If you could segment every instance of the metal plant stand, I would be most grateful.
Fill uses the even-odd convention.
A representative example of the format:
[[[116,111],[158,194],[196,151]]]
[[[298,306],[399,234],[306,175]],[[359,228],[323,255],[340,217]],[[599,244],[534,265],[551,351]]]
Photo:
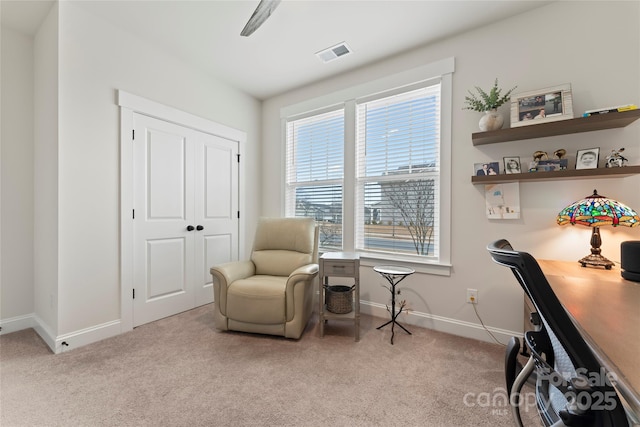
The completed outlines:
[[[396,314],[395,310],[396,300],[395,302],[396,291],[396,286],[409,275],[413,274],[416,270],[406,267],[385,265],[383,266],[375,266],[374,270],[387,280],[390,286],[388,288],[391,293],[391,319],[376,329],[381,329],[391,323],[391,343],[393,346],[394,332],[394,326],[397,325],[404,330],[407,334],[412,335],[409,331],[396,320],[404,308],[401,306],[399,311]]]

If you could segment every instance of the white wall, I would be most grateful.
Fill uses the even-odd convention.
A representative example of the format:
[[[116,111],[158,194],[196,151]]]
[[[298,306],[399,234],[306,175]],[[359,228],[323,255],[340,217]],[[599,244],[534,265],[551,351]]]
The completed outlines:
[[[282,212],[283,196],[270,190],[283,186],[283,147],[280,132],[280,109],[306,100],[452,56],[457,60],[453,78],[452,183],[452,275],[448,277],[416,274],[406,279],[404,295],[415,312],[405,321],[482,339],[490,339],[479,327],[471,305],[465,303],[466,288],[476,288],[479,292],[478,311],[486,324],[505,336],[522,329],[522,293],[508,270],[493,264],[485,248],[488,243],[499,238],[508,238],[516,248],[528,251],[537,257],[574,261],[589,253],[590,228],[561,228],[555,225],[555,215],[567,204],[590,194],[595,187],[600,194],[616,198],[640,210],[640,177],[520,183],[521,219],[509,221],[487,220],[484,214],[484,188],[470,183],[473,163],[502,160],[502,156],[520,156],[523,162],[531,161],[533,151],[540,149],[551,152],[564,147],[574,163],[576,149],[600,147],[604,157],[611,149],[625,147],[631,164],[640,164],[640,120],[627,128],[475,147],[471,144],[471,133],[477,132],[480,114],[462,109],[465,92],[475,86],[490,87],[497,76],[503,88],[518,86],[517,92],[541,89],[565,83],[572,83],[574,112],[578,115],[586,109],[629,103],[640,103],[640,2],[588,2],[557,2],[521,15],[398,56],[362,69],[269,99],[263,104],[263,163],[262,188],[264,193],[262,213],[275,216]],[[372,303],[362,309],[385,316],[384,310],[375,310],[390,299],[382,281],[369,267],[361,270],[362,298]],[[602,229],[604,255],[615,261],[620,259],[619,246],[621,241],[640,238],[640,229]],[[503,106],[500,111],[508,118],[509,106]],[[611,37],[624,28],[625,37]]]
[[[119,239],[120,191],[120,127],[116,91],[120,89],[245,132],[248,138],[242,149],[244,170],[241,199],[244,204],[242,219],[247,224],[241,247],[250,248],[261,204],[260,171],[261,102],[127,32],[113,26],[84,9],[81,1],[56,2],[33,38],[20,36],[2,27],[2,235],[2,286],[0,322],[4,332],[33,326],[54,350],[60,351],[60,341],[80,336],[87,336],[75,342],[86,343],[101,336],[96,331],[109,324],[108,333],[117,332],[121,315]]]
[[[37,329],[51,347],[58,327],[58,275],[59,271],[58,256],[59,233],[57,228],[59,215],[58,204],[58,151],[59,141],[58,108],[59,99],[58,92],[58,5],[55,3],[34,37],[34,154],[33,162],[34,172],[34,254],[34,300]]]
[[[33,89],[33,38],[7,28],[2,28],[0,49],[2,53],[1,68],[1,139],[1,193],[0,234],[1,238],[0,277],[1,294],[0,305],[0,319],[14,319],[34,312],[33,273],[33,193],[34,183],[33,152],[34,148],[33,133],[34,94]]]
[[[245,189],[246,211],[243,219],[249,224],[256,223],[260,200],[258,188],[260,120],[261,103],[250,96],[223,83],[130,34],[115,27],[88,12],[75,2],[61,2],[60,7],[60,74],[59,211],[59,336],[120,319],[119,239],[119,111],[115,101],[116,90],[120,89],[243,131],[247,133]]]

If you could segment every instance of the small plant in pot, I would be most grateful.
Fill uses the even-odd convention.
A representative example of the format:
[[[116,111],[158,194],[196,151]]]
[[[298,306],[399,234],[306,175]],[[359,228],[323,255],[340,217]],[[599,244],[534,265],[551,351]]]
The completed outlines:
[[[493,86],[488,93],[478,86],[474,87],[478,93],[477,95],[469,91],[469,95],[465,97],[466,106],[462,109],[466,109],[486,113],[480,120],[479,125],[481,131],[496,130],[502,128],[505,119],[497,112],[497,108],[504,104],[510,100],[510,96],[517,86],[515,86],[502,95],[502,90],[498,86],[498,79],[496,78]]]

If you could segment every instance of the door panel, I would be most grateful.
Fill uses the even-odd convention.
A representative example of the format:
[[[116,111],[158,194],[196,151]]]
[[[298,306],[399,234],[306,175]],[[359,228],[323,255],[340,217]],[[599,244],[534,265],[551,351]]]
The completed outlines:
[[[159,298],[163,298],[186,292],[189,288],[186,282],[187,276],[185,238],[175,238],[173,239],[160,239],[147,241],[147,252],[146,275],[147,279],[145,296],[148,302]]]
[[[134,285],[133,324],[136,326],[181,312],[213,301],[213,290],[209,269],[213,264],[238,260],[238,141],[233,141],[139,114],[134,114],[135,137],[134,142]]]
[[[194,195],[192,174],[187,173],[193,160],[193,131],[167,122],[136,114],[134,120],[136,138],[134,142],[134,203],[135,209],[134,232],[134,283],[135,295],[133,307],[133,324],[137,326],[193,308],[193,301],[195,296],[193,263],[194,253],[194,233],[186,230],[194,216]]]
[[[228,147],[211,145],[211,141],[209,144],[204,146],[205,158],[204,170],[205,176],[205,184],[203,194],[205,200],[204,207],[203,217],[208,219],[223,218],[230,218],[233,207],[233,193],[232,188],[228,185],[231,181],[233,154],[232,148]]]
[[[238,142],[211,135],[203,135],[202,144],[196,145],[196,173],[195,192],[196,196],[195,207],[196,222],[204,228],[200,232],[202,240],[197,239],[196,246],[196,305],[202,305],[213,301],[212,279],[209,270],[211,266],[226,262],[238,260],[238,229],[239,225],[238,214]]]
[[[233,253],[235,245],[233,244],[234,234],[207,235],[203,240],[202,253],[200,258],[205,261],[197,267],[202,270],[196,272],[200,280],[196,288],[197,296],[196,304],[199,305],[205,304],[213,301],[213,287],[212,278],[209,270],[211,266],[217,265],[237,260],[237,256]]]
[[[146,134],[148,177],[147,181],[148,219],[185,219],[186,185],[185,175],[186,163],[186,139],[183,135],[167,133],[157,129],[148,128]]]

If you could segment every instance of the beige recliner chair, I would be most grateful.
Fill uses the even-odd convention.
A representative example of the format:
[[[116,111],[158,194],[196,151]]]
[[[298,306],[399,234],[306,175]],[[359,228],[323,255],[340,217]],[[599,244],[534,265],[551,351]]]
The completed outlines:
[[[223,330],[231,330],[283,336],[298,339],[302,334],[313,311],[313,299],[316,289],[314,281],[318,273],[318,230],[314,220],[310,218],[261,218],[257,227],[251,260],[228,263],[210,268],[213,279],[214,298],[216,310],[214,314],[216,328]]]

